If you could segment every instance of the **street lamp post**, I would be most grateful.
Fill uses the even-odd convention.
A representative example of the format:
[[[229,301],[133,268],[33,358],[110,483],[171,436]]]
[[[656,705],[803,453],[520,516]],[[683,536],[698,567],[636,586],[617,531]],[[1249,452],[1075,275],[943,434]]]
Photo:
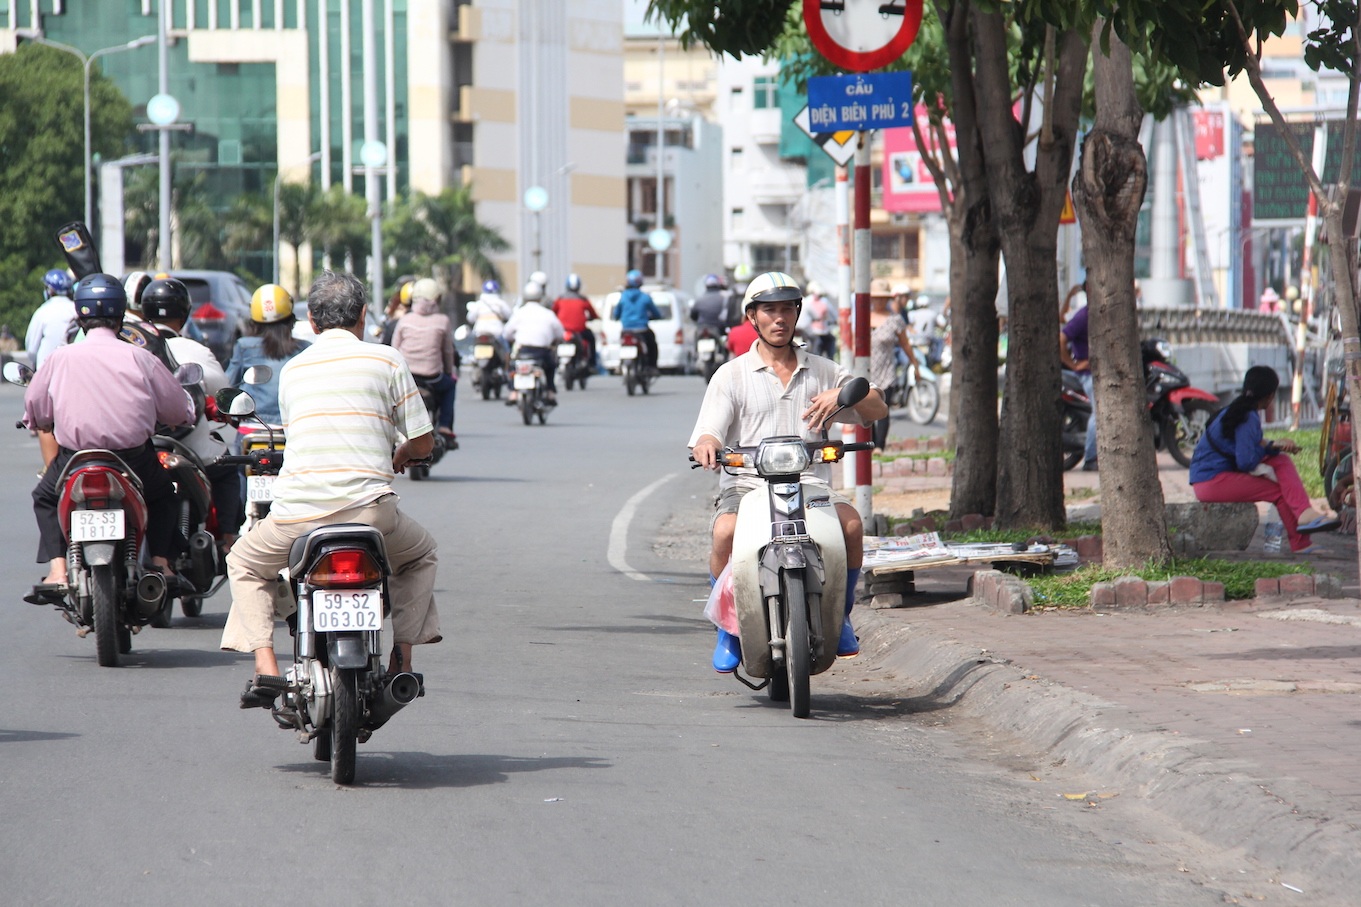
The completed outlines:
[[[83,120],[84,142],[83,163],[84,219],[88,229],[93,218],[92,199],[90,81],[91,65],[98,57],[113,53],[131,50],[156,42],[157,37],[153,35],[143,36],[123,44],[99,49],[88,55],[73,46],[47,39],[38,33],[21,31],[19,37],[72,54],[82,60],[83,72]]]
[[[273,191],[273,283],[277,285],[281,279],[279,258],[281,238],[280,210],[280,184],[282,180],[282,167],[277,171]],[[320,160],[322,153],[318,151],[313,153],[295,166],[306,166]]]

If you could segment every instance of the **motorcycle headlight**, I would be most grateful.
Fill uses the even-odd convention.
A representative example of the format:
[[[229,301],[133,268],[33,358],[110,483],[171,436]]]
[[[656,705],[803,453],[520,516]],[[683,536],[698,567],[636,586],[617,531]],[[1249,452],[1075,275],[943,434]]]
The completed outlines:
[[[757,472],[762,475],[791,475],[801,473],[810,463],[810,456],[804,443],[800,440],[764,442],[760,445],[757,455]]]
[[[1160,339],[1155,342],[1155,347],[1160,356],[1168,363],[1172,363],[1172,349],[1169,343]]]

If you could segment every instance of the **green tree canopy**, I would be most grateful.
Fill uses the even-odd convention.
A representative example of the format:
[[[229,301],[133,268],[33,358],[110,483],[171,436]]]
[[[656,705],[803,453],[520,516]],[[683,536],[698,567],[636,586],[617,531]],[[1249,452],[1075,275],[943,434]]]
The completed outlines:
[[[443,190],[439,195],[431,196],[418,192],[394,204],[384,225],[385,254],[397,262],[397,273],[439,274],[449,287],[460,287],[461,271],[466,264],[484,278],[500,277],[489,255],[507,250],[510,245],[498,231],[477,221],[470,185]]]
[[[41,275],[48,268],[66,266],[54,237],[58,226],[84,218],[83,68],[76,56],[37,44],[22,44],[16,53],[0,55],[0,162],[0,320],[21,335],[32,312],[42,301]],[[90,82],[92,153],[115,158],[125,153],[132,128],[131,105],[112,82],[94,66]]]

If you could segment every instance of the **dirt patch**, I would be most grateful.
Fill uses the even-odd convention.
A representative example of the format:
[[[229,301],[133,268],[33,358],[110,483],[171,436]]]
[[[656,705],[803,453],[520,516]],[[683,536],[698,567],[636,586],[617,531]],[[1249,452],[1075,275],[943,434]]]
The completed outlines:
[[[934,510],[948,510],[950,501],[950,489],[948,488],[917,490],[906,492],[878,492],[873,495],[873,508],[875,513],[898,518],[909,518],[918,508],[927,513]]]

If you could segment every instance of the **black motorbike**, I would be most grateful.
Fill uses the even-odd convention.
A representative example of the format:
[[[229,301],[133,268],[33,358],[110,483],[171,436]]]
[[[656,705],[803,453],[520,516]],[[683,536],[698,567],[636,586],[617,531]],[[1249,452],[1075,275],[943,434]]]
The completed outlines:
[[[583,333],[567,331],[564,341],[558,344],[557,351],[559,370],[566,390],[573,390],[574,385],[579,385],[580,389],[585,390],[588,378],[596,373],[589,343]]]
[[[696,359],[706,384],[710,381],[716,370],[729,358],[723,330],[707,325],[698,328],[696,336]]]
[[[1065,471],[1075,468],[1084,459],[1087,425],[1092,409],[1092,404],[1077,373],[1070,370],[1063,370],[1060,395],[1062,436],[1062,464]]]
[[[427,462],[410,465],[406,471],[413,481],[421,481],[428,478],[431,466],[437,464],[450,449],[447,436],[438,430],[434,432],[434,445]],[[438,424],[439,404],[439,395],[432,389],[433,379],[425,379],[417,377],[415,381],[433,426]]]
[[[480,391],[483,400],[488,400],[495,396],[498,400],[506,380],[503,347],[500,339],[490,334],[478,334],[475,338],[473,349],[474,368],[473,373],[474,386]]]

